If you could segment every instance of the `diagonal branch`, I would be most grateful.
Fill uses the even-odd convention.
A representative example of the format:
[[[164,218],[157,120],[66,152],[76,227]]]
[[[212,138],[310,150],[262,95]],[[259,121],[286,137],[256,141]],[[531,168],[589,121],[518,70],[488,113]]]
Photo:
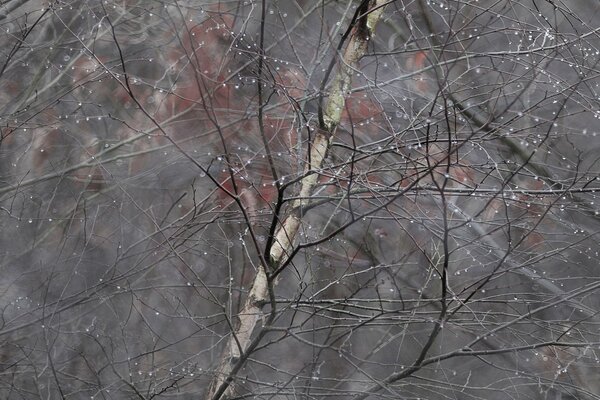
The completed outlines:
[[[318,173],[321,169],[345,106],[346,95],[349,91],[352,81],[352,73],[365,53],[387,2],[382,0],[364,0],[361,6],[361,12],[356,16],[347,45],[343,53],[324,108],[322,123],[311,145],[298,198],[292,204],[281,224],[275,233],[271,247],[268,252],[270,267],[274,270],[287,261],[294,249],[294,241],[300,228],[303,208],[308,205],[310,196],[318,180]],[[229,398],[234,392],[233,380],[236,374],[267,331],[275,316],[275,303],[273,293],[275,282],[270,276],[265,265],[260,265],[253,282],[250,292],[238,317],[238,325],[230,337],[222,355],[215,377],[209,390],[207,398],[216,400],[222,397]],[[264,305],[270,302],[272,307],[263,328],[252,338],[256,325],[261,318]]]

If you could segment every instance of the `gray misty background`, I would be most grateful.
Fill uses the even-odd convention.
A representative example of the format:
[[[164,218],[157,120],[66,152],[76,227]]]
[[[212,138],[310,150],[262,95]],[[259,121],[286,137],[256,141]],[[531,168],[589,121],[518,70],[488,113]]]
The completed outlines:
[[[263,309],[275,315],[260,341],[233,377],[236,399],[600,399],[600,267],[598,262],[600,121],[600,2],[584,0],[503,0],[437,1],[415,0],[388,3],[346,96],[345,109],[302,223],[292,258],[277,276],[273,302]],[[272,231],[297,196],[310,142],[319,128],[319,110],[341,58],[346,33],[361,1],[301,1],[77,0],[67,1],[8,0],[0,4],[0,398],[11,399],[205,399],[261,259],[272,244]]]

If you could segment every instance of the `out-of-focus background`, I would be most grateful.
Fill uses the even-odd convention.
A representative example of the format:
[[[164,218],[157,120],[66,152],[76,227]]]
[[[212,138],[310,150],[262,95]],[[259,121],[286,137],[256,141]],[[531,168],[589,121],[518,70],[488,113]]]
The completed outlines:
[[[353,74],[340,122],[302,220],[293,256],[274,282],[273,301],[263,312],[275,315],[258,344],[232,378],[234,399],[600,399],[600,311],[598,254],[600,146],[600,4],[585,0],[503,0],[437,1],[392,1],[386,5],[374,35]],[[0,397],[6,399],[205,399],[258,268],[273,244],[272,233],[298,196],[309,147],[320,127],[319,114],[353,31],[351,23],[366,2],[342,1],[10,0],[0,4]]]

